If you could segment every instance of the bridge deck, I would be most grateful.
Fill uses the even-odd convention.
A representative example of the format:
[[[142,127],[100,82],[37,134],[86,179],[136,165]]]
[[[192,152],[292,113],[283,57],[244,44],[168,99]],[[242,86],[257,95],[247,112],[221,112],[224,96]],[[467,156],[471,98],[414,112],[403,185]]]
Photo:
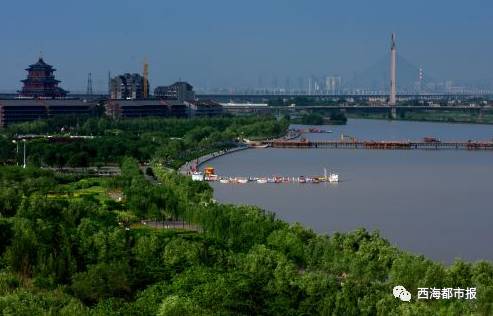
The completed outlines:
[[[264,143],[276,148],[319,148],[352,149],[369,149],[392,150],[409,150],[413,149],[430,150],[483,150],[493,150],[493,142],[421,142],[399,141],[282,141],[278,140],[276,141],[269,141]]]

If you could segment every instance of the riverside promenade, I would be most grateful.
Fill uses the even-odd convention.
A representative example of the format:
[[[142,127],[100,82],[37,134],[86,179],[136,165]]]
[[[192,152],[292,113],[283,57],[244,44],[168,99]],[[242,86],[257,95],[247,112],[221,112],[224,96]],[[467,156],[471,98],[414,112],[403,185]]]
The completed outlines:
[[[187,162],[178,169],[178,172],[183,175],[190,175],[191,167],[199,167],[203,164],[211,160],[221,156],[252,148],[260,148],[245,143],[241,143],[236,147],[219,151],[213,153],[207,154],[196,159]],[[289,141],[297,138],[301,136],[301,132],[297,131],[289,131],[286,135],[282,137],[273,139],[267,139],[256,141],[260,144],[268,142],[281,141]]]
[[[179,168],[179,173],[183,175],[189,175],[193,167],[199,167],[203,164],[211,160],[221,156],[233,153],[244,150],[249,149],[250,147],[246,145],[240,145],[240,146],[229,149],[227,149],[208,154],[205,155],[191,161],[186,162],[186,163]]]

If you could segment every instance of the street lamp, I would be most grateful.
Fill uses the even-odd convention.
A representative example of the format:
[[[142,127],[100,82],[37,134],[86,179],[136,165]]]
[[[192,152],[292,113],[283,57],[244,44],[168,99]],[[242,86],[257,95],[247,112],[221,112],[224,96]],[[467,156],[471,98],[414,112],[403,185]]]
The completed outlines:
[[[26,168],[26,139],[22,139],[23,143],[24,143],[23,158],[23,168]]]
[[[19,149],[19,145],[17,141],[16,140],[12,140],[12,143],[16,144],[16,164],[18,167],[18,159]]]

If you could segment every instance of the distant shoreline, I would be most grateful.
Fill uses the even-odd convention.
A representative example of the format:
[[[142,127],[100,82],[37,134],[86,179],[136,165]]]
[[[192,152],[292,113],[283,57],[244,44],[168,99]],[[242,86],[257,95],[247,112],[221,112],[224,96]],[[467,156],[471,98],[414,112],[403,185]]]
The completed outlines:
[[[446,120],[434,119],[428,119],[400,118],[392,119],[383,117],[379,117],[359,115],[350,114],[349,116],[348,114],[348,119],[362,119],[373,120],[394,121],[398,121],[421,122],[438,123],[457,124],[464,124],[487,125],[493,125],[493,121],[489,122],[470,121],[460,120],[450,121]]]

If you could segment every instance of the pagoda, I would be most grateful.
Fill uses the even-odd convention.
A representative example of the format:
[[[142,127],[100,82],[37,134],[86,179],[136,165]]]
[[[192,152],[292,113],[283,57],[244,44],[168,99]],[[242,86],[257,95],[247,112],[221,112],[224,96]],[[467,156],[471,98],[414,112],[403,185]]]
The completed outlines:
[[[44,62],[43,58],[41,56],[36,63],[29,66],[26,70],[28,73],[27,79],[22,80],[23,84],[23,88],[19,92],[21,97],[32,98],[61,98],[66,96],[68,92],[57,86],[61,82],[55,79],[54,73],[56,69]]]

